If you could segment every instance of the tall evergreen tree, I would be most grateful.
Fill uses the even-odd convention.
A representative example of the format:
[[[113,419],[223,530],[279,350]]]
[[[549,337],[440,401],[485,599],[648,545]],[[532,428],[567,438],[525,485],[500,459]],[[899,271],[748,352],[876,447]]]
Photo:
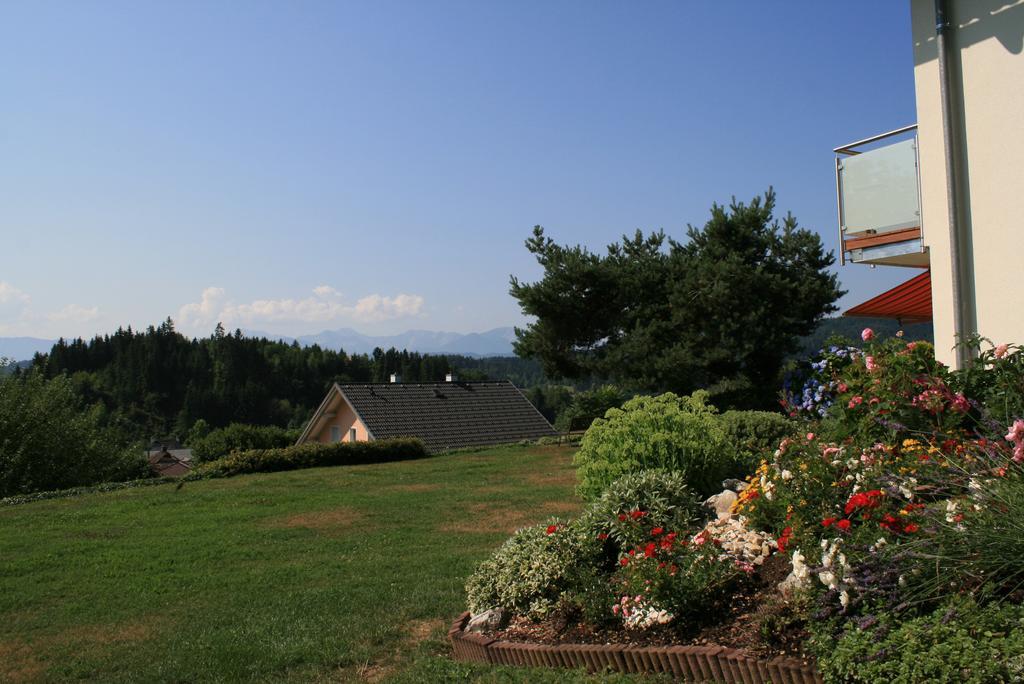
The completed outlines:
[[[583,248],[557,246],[538,225],[526,245],[544,269],[542,280],[531,284],[511,278],[511,293],[535,321],[517,332],[516,352],[522,356],[540,359],[548,375],[575,378],[594,374],[640,390],[688,392],[706,387],[720,406],[763,407],[773,404],[783,362],[798,346],[798,337],[810,333],[843,293],[830,269],[835,257],[825,252],[819,235],[799,227],[791,214],[780,222],[774,218],[775,193],[771,190],[747,204],[734,201],[727,207],[713,205],[709,221],[700,229],[689,225],[686,242],[669,239],[661,231],[645,236],[640,232],[608,247],[605,255],[594,254]]]

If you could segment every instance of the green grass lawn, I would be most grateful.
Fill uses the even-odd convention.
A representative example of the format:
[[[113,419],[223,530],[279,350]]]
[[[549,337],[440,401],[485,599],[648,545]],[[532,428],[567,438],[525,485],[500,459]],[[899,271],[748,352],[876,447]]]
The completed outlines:
[[[490,669],[449,662],[445,634],[452,619],[464,609],[464,581],[475,565],[517,527],[578,510],[570,450],[559,447],[504,447],[399,463],[316,469],[128,490],[0,508],[0,682],[87,678],[104,681],[354,681],[564,681],[568,673]]]

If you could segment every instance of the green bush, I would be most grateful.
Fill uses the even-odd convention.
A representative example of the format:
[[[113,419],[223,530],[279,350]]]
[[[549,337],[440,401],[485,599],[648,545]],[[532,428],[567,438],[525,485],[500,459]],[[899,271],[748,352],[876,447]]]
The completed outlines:
[[[721,413],[721,421],[729,441],[735,449],[739,460],[747,474],[752,473],[762,459],[769,458],[776,449],[782,439],[793,434],[797,428],[796,423],[782,414],[762,411],[742,411],[732,410]]]
[[[554,520],[547,524],[524,528],[518,531],[502,545],[492,557],[481,563],[466,584],[469,609],[475,613],[494,608],[502,608],[515,614],[538,618],[548,614],[558,603],[563,593],[577,584],[580,568],[594,567],[601,552],[600,545],[584,526],[574,522],[567,525]]]
[[[233,452],[260,449],[273,449],[287,447],[294,445],[301,432],[270,425],[265,426],[233,423],[226,427],[214,429],[201,436],[196,436],[191,439],[188,446],[192,449],[193,458],[198,462],[210,461],[226,456]]]
[[[866,619],[864,628],[849,623],[837,641],[829,630],[819,625],[812,643],[818,652],[818,664],[826,682],[915,684],[919,682],[967,682],[981,684],[991,682],[1021,681],[1024,676],[1024,607],[1009,604],[980,607],[971,598],[954,598],[929,614],[900,622],[886,614]]]
[[[700,500],[688,485],[681,473],[650,469],[624,475],[613,482],[600,498],[589,506],[581,517],[581,523],[590,529],[592,536],[607,535],[622,549],[635,546],[648,539],[648,528],[660,527],[666,530],[684,533],[691,529],[699,518],[701,511]],[[642,526],[631,514],[636,510],[644,513]]]
[[[31,372],[25,375],[0,379],[0,497],[87,485],[108,481],[143,477],[149,473],[141,449],[126,444],[117,433],[103,425],[99,408],[89,409],[84,407],[70,380],[62,375],[47,381],[38,373]]]
[[[585,499],[594,500],[617,479],[623,475],[645,469],[662,469],[680,472],[690,488],[705,496],[719,491],[722,479],[743,475],[715,408],[707,403],[707,392],[699,391],[688,397],[681,397],[672,393],[637,397],[625,403],[622,408],[609,410],[604,418],[597,419],[585,435],[575,459],[579,481],[578,492]]]
[[[274,472],[317,467],[373,463],[420,458],[428,455],[420,439],[402,439],[356,442],[342,442],[327,444],[311,443],[283,448],[236,451],[225,457],[199,465],[188,477],[192,479],[215,477],[229,477],[242,474],[264,472]]]
[[[629,398],[625,391],[614,385],[604,385],[591,390],[574,393],[566,407],[558,413],[555,423],[556,429],[563,432],[575,430],[584,430],[590,427],[594,420],[605,416],[609,409],[621,407],[624,402]]]

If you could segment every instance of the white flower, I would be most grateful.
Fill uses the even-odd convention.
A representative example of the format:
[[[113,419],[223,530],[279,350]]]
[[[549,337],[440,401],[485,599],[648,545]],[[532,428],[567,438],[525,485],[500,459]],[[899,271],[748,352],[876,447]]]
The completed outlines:
[[[793,478],[793,474],[788,470],[783,470],[781,473],[781,478],[785,481],[791,480]]]
[[[819,580],[830,589],[836,588],[836,580],[835,576],[832,572],[828,571],[824,571],[818,574]]]
[[[844,609],[849,605],[850,599],[849,593],[845,590],[840,593],[840,602]]]

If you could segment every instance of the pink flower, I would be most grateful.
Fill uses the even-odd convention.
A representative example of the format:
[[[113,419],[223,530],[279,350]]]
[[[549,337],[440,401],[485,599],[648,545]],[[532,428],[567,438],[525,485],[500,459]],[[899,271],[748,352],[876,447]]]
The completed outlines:
[[[840,382],[837,388],[840,393],[844,393],[848,390],[848,386],[844,383]]]
[[[875,336],[874,331],[870,328],[864,328],[861,334],[862,340],[866,342],[872,340]]]
[[[906,347],[909,351],[913,351],[917,347],[917,343],[915,342],[909,342],[911,343],[907,343]]]
[[[953,398],[951,404],[952,409],[957,412],[964,413],[968,412],[970,408],[969,402],[962,393],[957,393]]]
[[[848,409],[853,409],[860,405],[863,401],[863,397],[858,395],[853,397],[848,404]]]
[[[806,436],[807,440],[809,441],[813,441],[816,435],[812,432],[808,432]]]
[[[1009,429],[1009,430],[1005,437],[1007,441],[1018,443],[1024,442],[1024,420],[1018,418]]]
[[[1008,344],[1003,343],[996,346],[994,350],[994,354],[997,359],[1002,359],[1007,355],[1008,351]]]
[[[872,372],[878,368],[878,367],[873,356],[867,355],[865,358],[865,363],[866,369],[870,372]]]

